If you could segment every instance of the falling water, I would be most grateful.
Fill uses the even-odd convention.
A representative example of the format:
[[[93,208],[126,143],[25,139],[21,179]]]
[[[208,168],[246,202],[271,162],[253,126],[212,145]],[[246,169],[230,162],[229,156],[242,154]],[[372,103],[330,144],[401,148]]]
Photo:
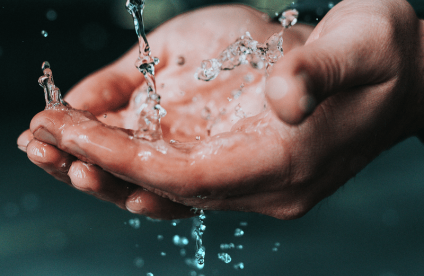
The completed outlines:
[[[54,83],[52,71],[50,67],[50,62],[46,61],[42,63],[42,70],[44,75],[39,78],[38,81],[39,84],[44,90],[46,105],[45,109],[62,108],[66,109],[71,107],[64,101],[63,101],[60,90]]]
[[[147,95],[146,99],[137,110],[139,114],[138,129],[135,133],[135,137],[151,141],[154,141],[162,139],[162,132],[160,124],[160,119],[166,115],[166,110],[160,106],[160,96],[156,92],[155,67],[159,62],[159,58],[152,57],[150,47],[145,33],[144,26],[143,15],[145,4],[145,0],[127,0],[126,5],[127,11],[132,15],[134,22],[135,30],[139,40],[139,56],[135,63],[136,68],[144,75]]]

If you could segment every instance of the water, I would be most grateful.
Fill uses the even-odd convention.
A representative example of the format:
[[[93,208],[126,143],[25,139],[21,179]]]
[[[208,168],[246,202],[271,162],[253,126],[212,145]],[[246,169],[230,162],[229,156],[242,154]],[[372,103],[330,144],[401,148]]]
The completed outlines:
[[[144,265],[144,260],[140,257],[136,257],[134,260],[134,265],[139,268],[143,267]]]
[[[223,262],[228,264],[229,263],[230,263],[232,259],[231,260],[231,256],[227,253],[218,253],[218,258],[223,261]]]
[[[141,223],[139,219],[137,218],[133,219],[131,219],[129,220],[129,224],[132,228],[137,229],[139,229],[141,225]]]
[[[244,264],[245,263],[241,262],[237,264],[236,263],[233,267],[235,268],[233,269],[239,270],[240,268],[240,270],[244,269]]]
[[[283,27],[282,31],[271,36],[262,44],[252,38],[249,32],[242,36],[229,46],[216,58],[202,61],[202,62],[195,75],[197,79],[205,81],[210,81],[216,78],[222,70],[231,70],[243,64],[249,64],[254,68],[260,70],[265,67],[268,75],[272,67],[283,55],[283,50],[282,46],[284,29],[289,28],[297,23],[298,11],[293,9],[289,9],[281,13],[279,20]]]
[[[41,32],[42,36],[47,37],[48,35],[47,31],[43,30]]]
[[[152,57],[151,50],[145,33],[144,26],[143,15],[145,4],[145,0],[127,0],[126,5],[127,11],[132,15],[137,36],[139,40],[139,56],[135,63],[136,68],[142,73],[145,79],[145,89],[147,96],[144,102],[136,109],[139,116],[138,128],[134,136],[137,138],[153,141],[161,140],[163,138],[160,123],[161,118],[166,115],[166,110],[161,107],[160,102],[160,96],[156,92],[155,67],[159,62],[159,58]]]
[[[179,235],[175,235],[173,238],[173,241],[174,245],[178,246],[183,247],[187,245],[188,245],[189,241],[186,237],[180,237]]]
[[[202,268],[204,264],[205,258],[205,248],[203,245],[203,234],[206,228],[204,224],[204,220],[206,217],[203,210],[199,210],[200,213],[198,217],[198,220],[193,231],[193,236],[195,237],[196,243],[196,250],[195,257],[198,265]]]
[[[39,84],[44,90],[46,105],[45,109],[66,109],[71,107],[63,100],[61,94],[60,89],[55,85],[51,68],[50,67],[50,62],[46,61],[42,63],[42,70],[44,75],[39,78],[38,81]]]
[[[244,235],[244,231],[242,229],[239,228],[235,229],[234,237],[235,236],[236,237],[240,237]]]
[[[227,250],[235,248],[235,247],[234,243],[231,243],[227,244],[221,244],[220,246],[221,250]]]

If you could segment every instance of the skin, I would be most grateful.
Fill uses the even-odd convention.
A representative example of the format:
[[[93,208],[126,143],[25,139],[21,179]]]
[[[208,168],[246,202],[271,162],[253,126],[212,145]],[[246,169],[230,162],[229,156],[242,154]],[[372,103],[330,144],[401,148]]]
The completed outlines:
[[[303,25],[295,26],[284,34],[285,57],[276,64],[265,83],[261,77],[262,72],[243,66],[231,72],[224,72],[216,80],[206,83],[194,80],[193,75],[201,60],[215,57],[238,37],[249,31],[254,39],[263,42],[272,34],[282,29],[278,24],[264,21],[260,12],[241,6],[226,6],[207,8],[182,15],[161,26],[148,36],[154,55],[162,59],[157,71],[158,91],[169,114],[161,120],[165,140],[152,143],[141,139],[131,139],[131,129],[136,125],[131,95],[144,81],[133,65],[138,49],[134,48],[116,62],[85,79],[67,94],[66,99],[75,110],[45,110],[34,116],[29,129],[18,138],[18,147],[27,152],[30,160],[58,179],[76,188],[136,213],[160,219],[171,219],[191,216],[190,207],[212,210],[234,210],[260,213],[282,219],[293,219],[302,216],[323,199],[333,193],[381,153],[424,127],[422,44],[423,24],[406,1],[387,0],[383,1],[347,0],[333,8],[315,28]],[[215,118],[223,106],[228,111],[212,129],[210,139],[205,133],[208,122],[200,117],[203,106],[209,106]],[[238,88],[246,74],[252,74],[254,81],[248,84],[239,99],[228,102],[231,91]],[[233,115],[238,102],[248,116],[242,119]],[[255,92],[258,87],[265,89],[266,98]],[[181,66],[177,61],[182,54],[186,63]],[[168,144],[171,138],[183,143]]]

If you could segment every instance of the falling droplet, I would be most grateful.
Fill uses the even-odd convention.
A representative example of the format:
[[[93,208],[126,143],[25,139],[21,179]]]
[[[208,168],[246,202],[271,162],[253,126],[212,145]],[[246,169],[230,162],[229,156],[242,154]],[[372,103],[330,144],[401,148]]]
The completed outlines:
[[[244,269],[244,263],[240,262],[240,263],[234,265],[234,267],[237,271],[238,270],[240,269],[240,270]]]
[[[248,224],[247,222],[240,222],[240,226],[246,227]]]
[[[137,218],[133,219],[131,219],[129,220],[129,224],[132,228],[137,229],[139,229],[141,225],[140,220]]]
[[[144,265],[144,260],[140,257],[136,257],[134,260],[134,265],[139,268],[143,267]]]
[[[179,235],[175,235],[173,238],[173,241],[174,245],[178,246],[183,247],[187,245],[188,245],[189,241],[186,237],[180,237]]]
[[[158,235],[157,237],[158,241],[162,241],[164,238],[164,236],[162,235]]]
[[[47,37],[48,35],[47,31],[43,30],[41,32],[42,36]]]
[[[240,237],[244,235],[244,231],[242,229],[239,228],[235,229],[234,237],[235,236],[236,237]]]
[[[291,10],[284,11],[281,15],[279,19],[279,20],[284,28],[289,28],[295,25],[296,24],[298,19],[299,13],[298,11],[294,9],[289,9]]]
[[[105,115],[102,117],[107,118],[107,114],[103,114]]]
[[[218,258],[223,261],[223,262],[228,264],[229,263],[231,262],[231,256],[227,253],[218,253]]]
[[[202,138],[200,136],[196,136],[196,140],[200,141],[199,140]]]
[[[161,252],[161,256],[163,256],[163,257],[167,255],[166,252]]]

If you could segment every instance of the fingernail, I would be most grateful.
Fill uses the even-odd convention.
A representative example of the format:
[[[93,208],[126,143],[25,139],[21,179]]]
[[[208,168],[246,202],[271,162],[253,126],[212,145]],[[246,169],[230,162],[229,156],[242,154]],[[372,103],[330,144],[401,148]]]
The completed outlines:
[[[18,149],[19,149],[24,152],[26,153],[27,147],[25,146],[18,145]]]
[[[269,98],[274,100],[278,100],[282,98],[287,95],[288,90],[288,86],[287,82],[284,78],[280,77],[272,77],[267,81],[266,88],[266,92]]]
[[[34,137],[38,138],[37,139],[52,145],[57,145],[57,141],[55,137],[49,132],[45,129],[45,128],[41,127],[39,129],[34,132]]]

